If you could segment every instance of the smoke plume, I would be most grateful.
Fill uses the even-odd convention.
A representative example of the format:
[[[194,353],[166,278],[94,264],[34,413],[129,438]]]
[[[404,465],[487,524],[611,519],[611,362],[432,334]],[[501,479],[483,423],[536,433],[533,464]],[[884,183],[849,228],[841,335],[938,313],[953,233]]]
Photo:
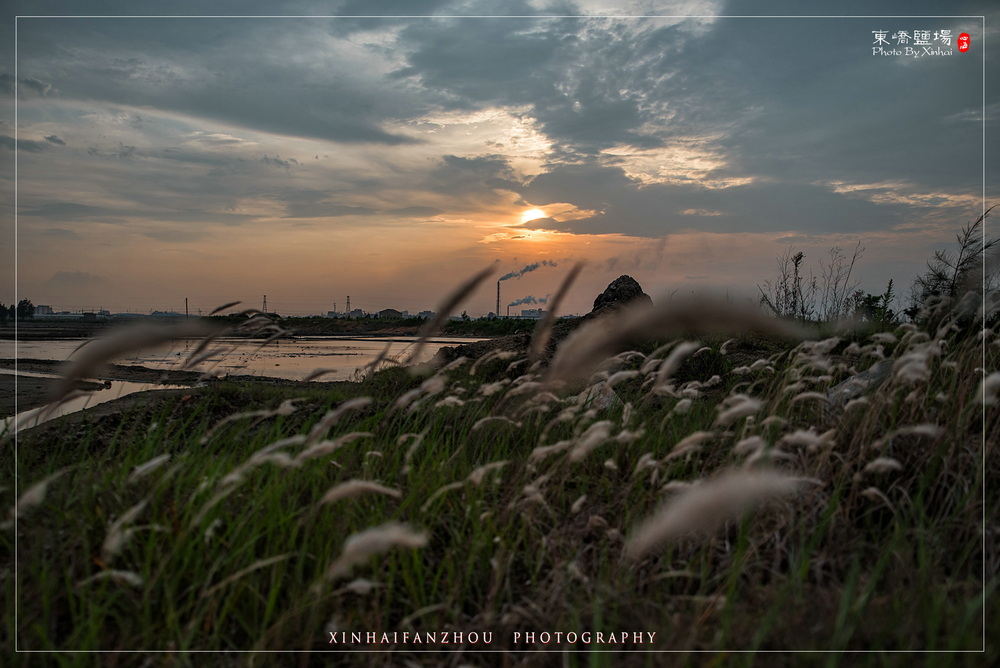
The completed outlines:
[[[526,273],[534,271],[541,266],[557,267],[556,263],[548,260],[543,260],[543,261],[530,264],[518,271],[511,272],[501,277],[498,282],[514,278],[519,278]]]
[[[551,293],[542,298],[536,298],[531,295],[526,296],[507,305],[511,307],[519,305],[534,304],[545,305]]]

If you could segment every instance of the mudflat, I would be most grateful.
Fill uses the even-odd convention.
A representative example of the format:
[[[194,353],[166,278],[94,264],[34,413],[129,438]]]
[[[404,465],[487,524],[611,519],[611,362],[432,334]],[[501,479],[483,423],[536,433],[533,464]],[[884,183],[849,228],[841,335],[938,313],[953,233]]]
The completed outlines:
[[[56,378],[21,376],[16,378],[14,374],[0,373],[0,418],[13,415],[17,412],[40,407],[49,403],[56,385],[60,381]],[[74,389],[93,391],[105,388],[104,381],[123,381],[191,385],[197,383],[202,374],[195,372],[167,371],[151,369],[145,367],[109,364],[97,379],[77,381]],[[60,374],[65,366],[65,362],[53,360],[18,359],[16,368],[22,372]],[[14,371],[15,359],[0,358],[0,369]]]
[[[23,376],[17,378],[12,374],[0,373],[0,418],[5,418],[20,412],[43,406],[49,403],[59,379],[55,379]],[[100,383],[88,381],[78,381],[74,388],[85,391],[95,391],[105,387]]]

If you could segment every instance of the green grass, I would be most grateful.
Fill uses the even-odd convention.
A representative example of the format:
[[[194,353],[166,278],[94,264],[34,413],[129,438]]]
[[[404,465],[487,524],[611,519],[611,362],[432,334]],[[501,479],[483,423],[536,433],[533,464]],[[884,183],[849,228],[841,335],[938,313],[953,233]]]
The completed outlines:
[[[468,364],[446,372],[446,388],[410,409],[394,407],[398,398],[427,380],[394,367],[332,392],[223,382],[184,397],[153,401],[120,416],[72,416],[20,435],[16,456],[8,439],[0,463],[0,500],[6,506],[47,475],[72,467],[50,484],[42,504],[24,514],[14,529],[0,531],[0,567],[5,583],[4,649],[59,651],[14,657],[19,665],[105,665],[106,655],[68,653],[77,650],[157,650],[153,665],[245,665],[254,654],[187,654],[189,650],[311,650],[314,655],[259,656],[257,665],[331,661],[365,665],[436,665],[456,659],[454,646],[401,646],[396,654],[325,655],[329,629],[350,632],[493,632],[491,648],[511,650],[511,661],[542,661],[511,642],[515,631],[657,632],[655,648],[679,654],[612,654],[616,646],[576,645],[569,665],[984,665],[998,659],[997,597],[981,597],[996,588],[998,507],[996,487],[988,485],[983,505],[983,442],[988,442],[985,474],[996,481],[1000,411],[976,403],[984,349],[974,335],[950,333],[945,351],[930,360],[930,381],[886,384],[870,397],[869,405],[824,426],[815,401],[794,402],[783,389],[801,375],[811,390],[823,391],[851,374],[836,356],[825,371],[790,352],[794,343],[744,335],[722,356],[722,338],[702,338],[711,350],[687,360],[674,376],[677,388],[719,374],[723,382],[700,393],[687,413],[672,413],[677,398],[648,396],[641,376],[616,386],[620,401],[608,410],[549,425],[572,401],[568,390],[528,412],[533,393],[508,398],[509,385],[487,398],[476,390],[485,383],[517,379],[527,364],[508,371],[509,360],[485,363],[470,377]],[[660,492],[666,480],[696,480],[745,462],[731,451],[735,441],[756,433],[773,445],[781,435],[811,427],[836,429],[832,447],[787,448],[778,469],[817,480],[796,495],[730,522],[709,537],[676,539],[637,563],[622,558],[626,538],[672,494]],[[264,462],[233,486],[221,481],[260,449],[276,441],[309,431],[330,410],[357,396],[373,398],[367,407],[346,413],[330,431],[330,439],[352,432],[372,433],[296,469]],[[390,521],[405,522],[428,537],[425,548],[388,550],[355,565],[349,577],[331,582],[323,577],[349,536]],[[549,424],[545,445],[573,439],[596,420],[611,420],[613,436],[622,430],[625,403],[633,407],[628,429],[646,428],[643,436],[627,444],[606,441],[581,462],[569,463],[565,450],[534,463],[528,459]],[[756,420],[738,419],[727,433],[715,425],[716,403],[736,391],[765,402]],[[320,506],[327,489],[349,479],[367,479],[400,490],[399,498],[371,493]],[[107,556],[102,548],[113,522],[144,501],[120,554]],[[289,398],[301,398],[294,414],[234,420],[201,439],[221,420],[237,412],[275,408]],[[700,429],[717,434],[699,453],[663,461],[678,440]],[[897,435],[877,450],[871,446],[899,427],[927,423],[943,427],[941,436]],[[987,653],[897,654],[894,650],[980,650],[984,605],[988,614]],[[79,584],[109,570],[130,571],[143,579],[138,588],[110,577]],[[166,453],[170,460],[143,478],[129,482],[134,468]],[[896,459],[901,471],[863,472],[877,455]],[[504,661],[465,645],[465,661],[486,665]],[[826,653],[771,654],[726,653],[735,650],[834,650]],[[991,335],[986,346],[988,371],[997,369],[998,349]],[[766,357],[774,371],[733,372]],[[502,461],[477,484],[467,479],[478,467]],[[660,466],[632,473],[644,453],[651,453]],[[505,414],[520,425],[497,421],[472,429],[478,419]],[[120,654],[115,665],[142,665],[142,655]],[[781,416],[788,424],[764,428],[759,423],[767,415]],[[435,408],[446,395],[460,398],[465,405]],[[413,440],[404,434],[424,435],[407,462]],[[864,491],[875,486],[893,506]],[[860,370],[875,360],[853,359]],[[284,448],[293,458],[303,445]]]

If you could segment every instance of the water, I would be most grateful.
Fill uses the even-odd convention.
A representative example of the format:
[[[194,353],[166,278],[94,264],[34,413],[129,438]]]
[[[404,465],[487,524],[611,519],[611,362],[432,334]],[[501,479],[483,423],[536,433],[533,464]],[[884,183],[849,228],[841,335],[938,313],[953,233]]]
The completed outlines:
[[[110,388],[105,388],[77,397],[58,405],[23,411],[12,417],[4,418],[0,423],[0,434],[4,433],[13,426],[18,430],[32,427],[52,419],[88,408],[135,393],[156,389],[174,389],[187,388],[188,386],[117,381],[112,383]],[[60,378],[54,374],[20,372],[16,375],[23,377],[50,378]],[[12,371],[0,369],[0,374],[15,375]]]
[[[403,360],[409,356],[417,337],[367,338],[343,337],[299,337],[293,340],[277,340],[262,347],[260,340],[219,338],[204,353],[216,348],[222,349],[192,369],[201,372],[209,372],[219,376],[244,375],[279,378],[289,380],[303,380],[318,368],[329,371],[313,380],[320,382],[352,379],[356,370],[372,362],[389,346],[388,357]],[[0,422],[0,434],[16,421],[20,429],[134,393],[157,389],[183,388],[187,386],[117,381],[110,387],[69,401],[53,409],[47,408],[24,411]],[[169,347],[153,350],[114,360],[116,364],[135,365],[160,370],[180,370],[186,360],[199,344],[200,340],[179,340]],[[17,344],[18,359],[61,360],[74,359],[76,350],[86,340],[74,339],[57,339],[44,341],[22,341]],[[427,342],[416,363],[429,361],[441,347],[459,345],[483,339],[436,338]],[[13,341],[0,341],[0,358],[15,358],[15,346]],[[20,376],[58,378],[55,374],[21,372]],[[0,373],[14,373],[6,370],[0,369]]]
[[[416,337],[368,338],[338,337],[299,337],[293,340],[278,340],[261,347],[261,340],[219,338],[210,348],[224,349],[197,366],[194,370],[212,372],[217,375],[248,375],[272,377],[290,380],[303,380],[316,369],[329,369],[328,373],[314,380],[321,381],[350,380],[356,370],[374,361],[388,344],[388,357],[404,359],[409,355]],[[118,364],[137,365],[160,370],[179,370],[198,344],[199,340],[179,340],[171,347],[113,360]],[[84,341],[77,339],[18,342],[17,358],[24,359],[61,360],[72,359],[74,350]],[[417,362],[428,362],[441,347],[459,345],[480,340],[467,338],[457,339],[434,338],[426,344]],[[0,341],[0,357],[11,358],[15,357],[13,341]]]

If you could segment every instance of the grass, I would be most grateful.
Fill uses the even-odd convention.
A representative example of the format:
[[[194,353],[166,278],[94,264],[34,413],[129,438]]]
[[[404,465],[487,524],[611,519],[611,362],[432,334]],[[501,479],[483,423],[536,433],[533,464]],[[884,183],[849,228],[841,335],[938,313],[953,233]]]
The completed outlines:
[[[1000,498],[983,476],[996,480],[1000,409],[980,403],[981,368],[997,371],[998,330],[939,329],[935,321],[926,340],[911,328],[898,328],[883,353],[913,364],[842,414],[830,416],[804,392],[822,392],[878,360],[873,354],[845,355],[849,340],[816,345],[763,335],[709,336],[654,393],[658,365],[645,358],[667,340],[647,341],[594,375],[577,365],[586,380],[561,387],[547,386],[544,367],[533,372],[519,358],[453,365],[431,377],[389,367],[331,392],[225,381],[183,397],[152,401],[123,415],[71,416],[19,435],[16,457],[8,439],[0,465],[0,502],[9,507],[34,484],[68,467],[16,524],[0,532],[0,571],[5,582],[4,648],[54,652],[16,655],[17,665],[144,665],[142,654],[73,654],[80,650],[156,650],[148,665],[399,664],[536,664],[548,660],[522,641],[528,632],[656,633],[654,648],[675,654],[625,654],[635,644],[563,644],[568,665],[985,665],[997,661],[999,632],[996,590]],[[705,515],[694,533],[666,527],[650,549],[631,551],[640,525],[686,504]],[[329,632],[409,634],[412,642],[374,646],[394,653],[329,652]],[[611,406],[576,404],[577,394],[617,371],[639,370],[648,363],[652,370],[618,382]],[[737,492],[732,479],[757,475],[781,476],[777,487]],[[350,487],[351,494],[323,505],[328,489],[353,479],[377,483],[384,490]],[[344,411],[326,433],[313,433],[317,424],[345,402],[366,396],[371,403]],[[412,634],[462,632],[463,643],[413,645]],[[753,401],[760,407],[723,425],[720,410]],[[193,650],[307,651],[298,655],[189,653]],[[699,430],[711,436],[678,454],[677,443]],[[470,645],[468,633],[492,632],[491,644]],[[297,460],[299,453],[324,442],[326,455]],[[744,651],[801,650],[815,653],[757,654]],[[329,442],[358,432],[366,434],[339,446]],[[594,448],[573,462],[583,439]],[[534,448],[561,444],[546,455]],[[258,415],[222,421],[249,410]]]

